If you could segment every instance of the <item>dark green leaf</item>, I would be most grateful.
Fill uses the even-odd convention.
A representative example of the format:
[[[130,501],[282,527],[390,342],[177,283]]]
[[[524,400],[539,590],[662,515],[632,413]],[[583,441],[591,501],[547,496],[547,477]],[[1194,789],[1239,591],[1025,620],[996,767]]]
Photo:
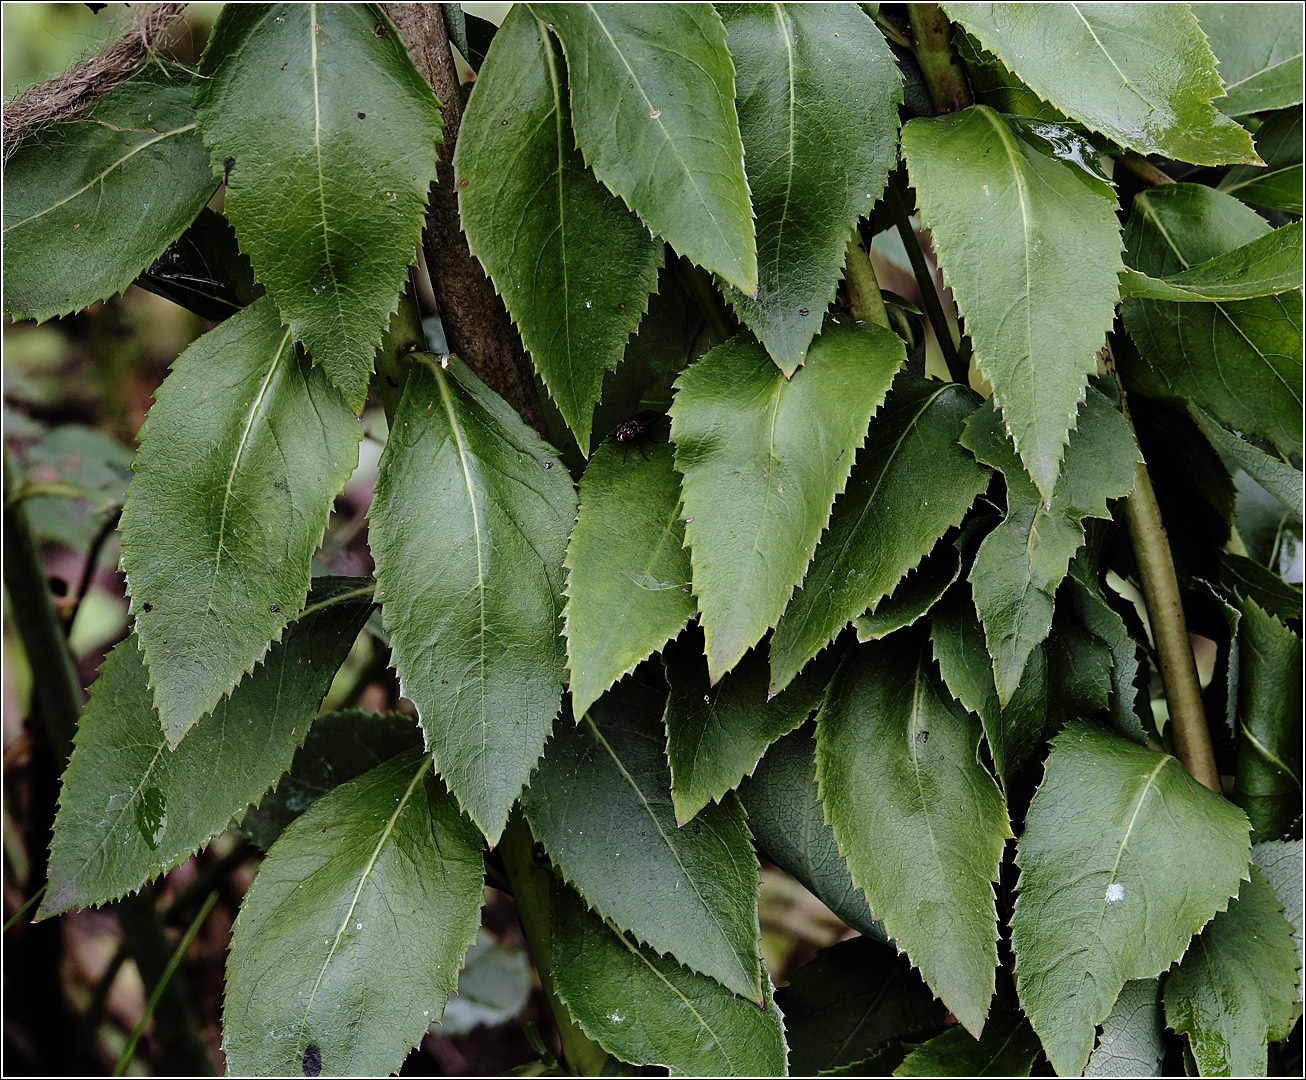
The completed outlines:
[[[1017,852],[1020,893],[1011,923],[1021,1003],[1060,1075],[1079,1075],[1090,1057],[1097,1024],[1105,1020],[1126,980],[1156,977],[1183,954],[1192,935],[1226,905],[1245,875],[1249,849],[1247,820],[1235,806],[1193,781],[1176,758],[1154,752],[1085,722],[1069,727],[1054,740],[1045,775],[1029,809]]]
[[[1252,860],[1274,888],[1285,914],[1292,926],[1292,935],[1297,957],[1298,974],[1296,995],[1299,1002],[1303,1000],[1303,980],[1302,975],[1304,926],[1306,915],[1303,908],[1303,895],[1306,890],[1303,867],[1303,840],[1289,842],[1273,841],[1255,844],[1252,849]]]
[[[1122,272],[1121,281],[1122,295],[1174,302],[1205,302],[1242,300],[1300,289],[1302,285],[1302,222],[1298,221],[1274,230],[1248,243],[1162,279],[1154,278],[1129,268]]]
[[[1266,612],[1285,622],[1303,617],[1303,591],[1301,585],[1289,585],[1277,574],[1250,558],[1221,551],[1219,555],[1220,570],[1219,583],[1226,592],[1242,598],[1252,599]]]
[[[3,217],[4,258],[4,313],[15,319],[33,318],[39,321],[76,311],[122,291],[182,233],[212,195],[215,185],[190,105],[191,91],[189,84],[167,85],[136,78],[111,91],[73,121],[48,126],[26,137],[5,163]]]
[[[803,367],[787,380],[760,345],[743,334],[711,351],[681,375],[671,412],[677,469],[682,472],[687,541],[691,551],[694,586],[705,631],[710,678],[714,683],[774,626],[803,576],[838,493],[844,488],[856,451],[905,354],[902,338],[880,327],[831,318]],[[864,603],[847,620],[866,610]]]
[[[428,190],[436,175],[436,145],[440,140],[441,112],[431,90],[413,66],[397,32],[373,33],[386,19],[376,6],[359,4],[234,5],[223,10],[201,61],[195,104],[204,143],[216,168],[224,169],[228,159],[226,209],[240,243],[298,341],[302,341],[357,412],[362,409],[376,350],[397,303],[423,227]]]
[[[441,1015],[467,951],[476,938],[483,893],[481,838],[433,774],[430,755],[413,749],[325,795],[285,830],[262,864],[234,926],[227,971],[222,1047],[232,1075],[298,1075],[307,1073],[305,1053],[316,1046],[322,1070],[331,1075],[384,1075],[397,1070],[408,1052]]]
[[[182,235],[173,243],[138,277],[136,284],[192,311],[204,318],[216,322],[223,320],[261,296],[264,289],[255,282],[249,260],[238,248],[232,227],[225,217],[205,207]]]
[[[1268,454],[1250,442],[1227,430],[1209,414],[1195,405],[1190,404],[1189,408],[1194,420],[1211,443],[1221,455],[1243,470],[1296,515],[1297,521],[1301,522],[1306,516],[1306,494],[1303,490],[1303,477],[1302,470],[1276,456]]]
[[[1303,114],[1301,108],[1290,108],[1272,114],[1257,131],[1255,137],[1257,152],[1265,162],[1265,166],[1239,166],[1228,171],[1218,185],[1219,189],[1235,196],[1245,202],[1301,216],[1303,209]]]
[[[1013,1077],[1029,1076],[1031,1069],[1041,1050],[1039,1039],[1016,1005],[1013,994],[1008,990],[1012,1003],[994,1008],[980,1038],[976,1039],[960,1025],[956,1025],[911,1051],[892,1075],[902,1077],[955,1077],[977,1078],[986,1076]]]
[[[1127,981],[1102,1026],[1101,1034],[1084,1071],[1085,1077],[1114,1077],[1127,1076],[1148,1077],[1161,1076],[1161,1063],[1166,1051],[1164,1027],[1161,1014],[1160,983],[1156,978]]]
[[[563,725],[521,802],[531,829],[559,871],[598,913],[660,954],[669,953],[679,961],[759,1004],[762,1000],[757,905],[759,874],[740,803],[733,796],[705,807],[691,826],[677,827],[670,795],[671,780],[664,752],[665,732],[660,720],[665,692],[630,678],[596,702],[577,726]]]
[[[959,27],[954,27],[953,43],[965,68],[976,103],[987,105],[1001,113],[1033,117],[1059,124],[1066,124],[1066,118],[1061,112],[1045,102],[1018,78],[992,53],[982,48],[976,38]]]
[[[1135,684],[1139,672],[1138,646],[1130,636],[1122,618],[1107,602],[1096,585],[1087,584],[1078,573],[1072,571],[1071,597],[1076,617],[1084,628],[1109,648],[1111,655],[1111,692],[1109,700],[1112,725],[1117,732],[1140,743],[1145,742],[1148,734],[1136,711],[1138,690]]]
[[[576,516],[576,495],[566,469],[557,466],[558,454],[456,358],[444,369],[429,354],[417,356],[383,453],[371,511],[370,535],[382,607],[404,693],[413,701],[438,770],[461,805],[493,844],[502,832],[510,809],[541,753],[560,706],[565,656],[561,635],[562,569],[567,534]]]
[[[176,360],[143,426],[121,524],[123,559],[139,637],[164,732],[172,747],[248,673],[303,605],[309,586],[311,557],[321,540],[333,501],[355,467],[362,430],[338,392],[296,349],[271,300],[264,297],[205,334]]]
[[[1297,6],[1273,3],[1247,3],[1233,9],[1217,2],[1191,5],[1219,63],[1219,74],[1228,97],[1214,102],[1226,115],[1235,117],[1301,103],[1303,99],[1303,21],[1301,9]]]
[[[959,552],[953,544],[940,542],[898,584],[890,595],[883,598],[870,611],[854,620],[859,641],[877,640],[898,629],[911,625],[930,610],[958,578],[961,567]]]
[[[678,252],[750,295],[758,291],[758,276],[754,227],[735,105],[735,74],[720,18],[710,4],[656,5],[606,4],[536,4],[528,7],[560,37],[567,62],[573,124],[581,153],[598,178],[627,203],[653,232],[665,238]]]
[[[721,6],[730,52],[737,67],[736,93],[745,164],[757,225],[758,282],[755,299],[735,289],[726,293],[733,308],[788,376],[803,362],[841,275],[851,228],[861,216],[869,216],[895,160],[902,78],[882,35],[864,12],[852,5],[740,4]]]

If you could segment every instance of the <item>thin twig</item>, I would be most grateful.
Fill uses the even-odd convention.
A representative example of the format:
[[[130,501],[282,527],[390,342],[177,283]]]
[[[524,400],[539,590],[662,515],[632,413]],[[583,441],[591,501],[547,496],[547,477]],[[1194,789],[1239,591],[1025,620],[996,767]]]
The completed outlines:
[[[77,614],[90,586],[101,551],[108,538],[117,527],[122,511],[122,506],[118,505],[115,510],[101,525],[91,542],[80,579],[72,603],[63,616],[63,630],[65,637],[69,637]]]

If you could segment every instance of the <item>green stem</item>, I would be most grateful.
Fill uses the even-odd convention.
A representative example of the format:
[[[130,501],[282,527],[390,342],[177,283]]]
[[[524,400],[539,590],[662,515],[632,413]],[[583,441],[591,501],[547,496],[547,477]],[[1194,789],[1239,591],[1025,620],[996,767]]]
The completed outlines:
[[[844,279],[850,312],[857,321],[870,322],[890,329],[890,323],[871,260],[858,228],[854,226],[847,245]]]
[[[904,49],[914,52],[914,46],[880,10],[874,17],[874,21],[886,39]]]
[[[973,102],[965,70],[952,43],[952,26],[937,3],[908,3],[909,19],[916,45],[915,54],[931,96],[937,114],[950,113],[970,106]]]
[[[737,332],[737,323],[728,311],[709,274],[703,269],[682,256],[677,262],[676,273],[682,285],[699,306],[716,344],[721,344]]]
[[[1114,155],[1114,160],[1127,169],[1150,186],[1159,186],[1177,183],[1176,181],[1135,151],[1129,151],[1125,153]]]
[[[518,804],[514,808],[497,849],[507,875],[541,984],[557,1024],[564,1062],[574,1075],[600,1076],[609,1058],[605,1050],[586,1036],[556,994],[551,974],[550,874],[533,859],[534,838]]]

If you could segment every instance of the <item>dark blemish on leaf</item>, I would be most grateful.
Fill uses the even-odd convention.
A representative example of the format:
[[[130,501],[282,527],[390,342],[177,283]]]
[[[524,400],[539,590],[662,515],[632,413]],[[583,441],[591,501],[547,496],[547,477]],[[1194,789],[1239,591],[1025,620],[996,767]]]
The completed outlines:
[[[150,613],[153,609],[153,605],[150,603],[144,603],[141,610],[145,613]]]
[[[461,180],[458,186],[462,189],[466,189],[469,185],[469,181],[464,179],[465,180]]]
[[[278,613],[280,610],[279,604],[275,603],[271,603],[269,606],[269,611],[273,613]]]
[[[227,157],[224,161],[224,183],[228,183],[230,174],[236,162],[235,157]]]
[[[322,1064],[320,1051],[316,1044],[310,1043],[306,1048],[303,1055],[302,1065],[304,1076],[317,1078],[322,1072]]]
[[[448,680],[444,679],[441,680],[442,685],[448,685]]]
[[[358,119],[362,120],[366,118],[366,113],[361,111],[356,114]]]
[[[699,824],[696,823],[692,826],[694,835],[698,835],[702,832]]]
[[[799,312],[800,316],[807,317],[810,313],[809,308],[805,307],[800,307]]]
[[[542,466],[545,470],[549,470],[553,468],[553,463],[550,461],[543,461]]]
[[[389,32],[383,23],[378,23],[374,28],[374,36],[378,38],[389,38],[390,36]]]
[[[625,310],[626,306],[627,305],[623,302],[618,304],[618,308],[621,310]]]
[[[506,118],[501,122],[501,126],[508,126],[509,122]]]

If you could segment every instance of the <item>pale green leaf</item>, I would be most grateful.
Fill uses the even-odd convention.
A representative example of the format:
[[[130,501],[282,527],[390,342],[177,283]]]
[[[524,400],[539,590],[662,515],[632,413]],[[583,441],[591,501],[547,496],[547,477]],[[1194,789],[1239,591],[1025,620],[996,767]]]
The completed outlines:
[[[1134,269],[1127,269],[1120,274],[1122,295],[1174,302],[1236,301],[1285,292],[1302,287],[1302,222],[1298,221],[1274,230],[1246,244],[1162,279],[1153,278]]]
[[[997,921],[993,892],[1005,839],[1012,836],[1001,791],[978,760],[980,725],[954,703],[938,682],[927,643],[917,634],[899,634],[880,642],[858,646],[845,660],[830,687],[817,723],[817,772],[821,799],[855,883],[865,891],[873,913],[953,1014],[977,1037],[983,1028],[995,984]]]
[[[1094,1046],[1095,1026],[1105,1020],[1126,981],[1157,976],[1184,954],[1192,935],[1227,905],[1247,871],[1249,825],[1237,807],[1193,781],[1176,758],[1149,750],[1086,722],[1068,727],[1054,741],[1043,781],[1031,804],[1017,851],[1019,896],[1011,923],[1020,1001],[1059,1075],[1080,1074]]]
[[[1149,978],[1126,982],[1102,1027],[1101,1034],[1084,1071],[1085,1077],[1152,1077],[1161,1075],[1161,1063],[1166,1051],[1159,978]]]
[[[1238,116],[1300,104],[1303,98],[1303,13],[1298,5],[1273,3],[1244,3],[1234,7],[1218,3],[1199,3],[1191,6],[1219,64],[1219,74],[1228,96],[1214,102],[1227,116]]]
[[[726,291],[731,306],[788,376],[803,362],[841,275],[850,231],[860,216],[869,216],[897,154],[898,111],[902,78],[881,32],[857,5],[722,4],[728,46],[737,68],[736,94],[745,163],[757,225],[758,286],[755,299],[737,290]]]
[[[1192,13],[1183,5],[1094,3],[1041,4],[948,2],[944,10],[1042,98],[1070,118],[1124,146],[1141,152],[1207,165],[1257,160],[1247,131],[1217,111],[1212,101],[1223,92],[1207,40]]]
[[[771,645],[771,692],[777,692],[848,624],[894,590],[900,580],[917,565],[949,528],[958,525],[978,494],[987,486],[991,472],[958,444],[965,420],[979,404],[972,391],[954,383],[941,383],[903,372],[872,423],[845,490],[836,501],[829,525],[804,580],[781,618]]]
[[[11,318],[43,320],[76,311],[122,291],[185,230],[216,188],[190,105],[191,89],[188,84],[167,85],[138,77],[114,89],[74,120],[47,126],[27,135],[5,162],[3,213],[4,271],[3,309]]]
[[[991,384],[1023,463],[1045,500],[1050,502],[1069,434],[1118,299],[1121,244],[1114,203],[1079,178],[1083,170],[1046,155],[995,111],[979,106],[946,117],[914,119],[903,128],[903,148],[924,223],[931,231],[939,262],[973,340],[978,367]]]
[[[1303,897],[1306,892],[1303,865],[1303,840],[1289,842],[1273,841],[1255,844],[1252,849],[1252,861],[1261,871],[1274,888],[1285,914],[1293,928],[1292,935],[1297,957],[1298,975],[1296,992],[1299,1003],[1303,998],[1303,980],[1302,976],[1306,914],[1303,909]]]
[[[454,163],[461,219],[470,247],[486,268],[517,326],[535,367],[586,457],[590,453],[592,416],[602,390],[604,372],[617,366],[628,338],[646,309],[665,251],[631,211],[603,187],[583,163],[572,134],[562,56],[549,32],[522,6],[508,13],[481,68],[460,130]]]
[[[960,555],[955,544],[940,542],[898,584],[890,595],[883,598],[870,611],[854,620],[859,641],[877,640],[896,630],[913,624],[937,603],[957,579],[961,568]]]
[[[1239,166],[1229,170],[1217,185],[1219,189],[1235,196],[1245,202],[1300,216],[1303,212],[1303,111],[1299,107],[1274,112],[1255,133],[1257,152],[1265,162],[1264,166]]]
[[[675,1076],[786,1076],[786,1046],[783,1019],[774,1002],[769,978],[763,968],[763,1005],[734,995],[718,983],[640,945],[590,911],[572,890],[556,882],[551,892],[552,962],[556,991],[572,1017],[592,1040],[621,1060],[635,1064],[663,1065]]]
[[[787,380],[759,344],[742,334],[706,354],[680,377],[671,411],[677,469],[682,473],[687,542],[691,553],[694,586],[705,632],[710,678],[714,683],[774,626],[803,576],[838,493],[843,489],[868,427],[906,353],[901,337],[880,327],[831,317],[803,367]]]
[[[320,1070],[330,1075],[383,1075],[394,1072],[441,1014],[478,929],[483,892],[481,837],[433,774],[430,755],[414,749],[333,790],[290,824],[263,861],[235,922],[227,970],[222,1046],[231,1075],[307,1075],[309,1047],[315,1048]]]
[[[412,64],[403,42],[377,6],[360,4],[233,5],[224,8],[203,55],[195,103],[201,133],[215,169],[226,171],[226,210],[244,252],[293,331],[358,412],[363,407],[375,353],[397,304],[423,228],[429,187],[435,179],[441,117],[434,95]]]
[[[404,694],[413,701],[438,770],[455,797],[492,843],[500,836],[510,810],[541,753],[561,704],[565,655],[561,636],[562,566],[567,535],[576,516],[576,492],[556,453],[456,358],[444,368],[429,354],[418,354],[382,454],[369,527],[380,600]]]
[[[666,239],[677,251],[751,296],[758,290],[758,275],[754,227],[735,104],[735,74],[721,20],[710,4],[653,5],[635,4],[536,4],[528,8],[559,36],[566,57],[573,124],[580,150],[597,177],[634,210],[650,230]]]
[[[176,360],[143,425],[121,523],[123,558],[135,621],[164,733],[174,748],[197,720],[211,711],[264,654],[303,606],[310,581],[310,558],[320,543],[334,499],[356,465],[362,430],[336,388],[295,347],[271,300],[263,298],[203,335]]]
[[[467,1034],[482,1026],[493,1028],[510,1022],[523,1011],[530,997],[533,979],[530,962],[522,946],[497,943],[491,935],[481,929],[474,945],[467,951],[464,968],[459,976],[457,993],[448,1000],[438,1030],[441,1035]]]
[[[740,804],[734,796],[704,807],[691,825],[677,826],[670,795],[671,779],[664,752],[665,733],[660,721],[666,691],[640,682],[638,674],[624,681],[593,705],[577,726],[563,725],[555,735],[544,760],[521,800],[528,823],[555,866],[599,914],[660,954],[666,954],[758,1004],[762,1001],[757,904],[759,872]]]
[[[683,630],[695,613],[689,555],[684,549],[684,529],[680,508],[680,481],[674,470],[672,447],[655,445],[641,455],[612,443],[599,447],[580,480],[578,517],[567,544],[567,604],[564,612],[573,712],[579,718],[604,691]]]
[[[1281,458],[1267,453],[1248,441],[1229,431],[1213,417],[1195,404],[1190,404],[1189,410],[1202,432],[1221,455],[1246,473],[1291,511],[1300,523],[1306,515],[1306,494],[1304,487],[1302,470]]]
[[[1164,1001],[1167,1026],[1186,1035],[1201,1076],[1267,1076],[1267,1042],[1287,1039],[1301,1008],[1295,992],[1298,963],[1292,943],[1292,930],[1274,890],[1259,869],[1253,867],[1237,898],[1195,938],[1181,962],[1165,981]]]
[[[343,662],[372,606],[371,583],[358,579],[319,579],[308,608],[257,668],[173,752],[168,749],[147,685],[145,664],[134,635],[118,644],[106,658],[79,724],[72,757],[64,776],[47,872],[49,886],[38,917],[118,899],[177,865],[226,829],[232,819],[276,784],[305,738],[338,666]]]

